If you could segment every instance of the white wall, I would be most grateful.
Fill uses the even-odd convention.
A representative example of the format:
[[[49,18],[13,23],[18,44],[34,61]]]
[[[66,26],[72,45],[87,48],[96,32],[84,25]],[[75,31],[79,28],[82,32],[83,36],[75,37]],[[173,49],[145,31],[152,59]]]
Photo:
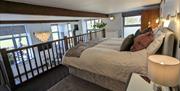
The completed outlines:
[[[66,35],[67,32],[68,34],[67,30],[68,32],[67,26],[67,22],[63,23],[43,23],[29,24],[25,24],[27,33],[31,36],[29,37],[31,40],[31,44],[37,44],[41,42],[35,37],[33,33],[36,32],[40,32],[47,31],[51,32],[51,24],[58,24],[60,26],[59,29],[64,31]],[[71,24],[71,28],[74,29],[74,24],[78,24],[79,26],[79,31],[78,29],[77,34],[82,34],[83,32],[82,33],[82,28],[80,22],[68,22]],[[53,40],[52,37],[53,36],[50,36],[49,41]]]
[[[180,12],[180,0],[165,0],[166,2],[165,3],[161,3],[162,12],[161,15],[163,18],[166,18],[169,13],[171,16],[177,15],[175,14],[178,12]],[[173,18],[172,17],[171,22],[169,26],[170,29],[174,30],[174,31],[176,34],[177,39],[180,40],[180,18],[179,20],[176,16],[175,18]],[[180,60],[180,47],[179,49],[177,44],[177,58],[179,58]],[[178,40],[178,44],[180,44],[179,42]],[[180,80],[179,83],[180,85]]]
[[[113,14],[114,18],[115,16],[114,20],[110,20],[109,18],[105,19],[103,19],[103,22],[107,23],[106,30],[106,36],[109,38],[114,38],[121,37],[123,34],[123,18],[121,13],[117,13],[119,14]]]

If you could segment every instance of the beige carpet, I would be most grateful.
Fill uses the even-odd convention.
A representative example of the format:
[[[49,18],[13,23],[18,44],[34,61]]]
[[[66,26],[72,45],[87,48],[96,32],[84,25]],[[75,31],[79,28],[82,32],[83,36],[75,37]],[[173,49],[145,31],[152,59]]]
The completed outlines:
[[[59,82],[51,88],[47,91],[110,91],[106,89],[91,83],[76,77],[71,75],[68,76]]]

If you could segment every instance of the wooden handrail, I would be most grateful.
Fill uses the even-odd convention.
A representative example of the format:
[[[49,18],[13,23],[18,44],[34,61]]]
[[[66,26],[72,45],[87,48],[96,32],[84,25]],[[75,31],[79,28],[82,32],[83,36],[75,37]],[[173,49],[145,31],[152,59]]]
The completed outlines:
[[[7,49],[0,49],[0,51],[2,58],[4,64],[3,64],[5,67],[8,78],[7,76],[8,80],[9,83],[8,84],[12,90],[13,89],[15,88],[15,83],[13,74],[9,60],[8,55],[6,54],[8,54],[6,50]]]

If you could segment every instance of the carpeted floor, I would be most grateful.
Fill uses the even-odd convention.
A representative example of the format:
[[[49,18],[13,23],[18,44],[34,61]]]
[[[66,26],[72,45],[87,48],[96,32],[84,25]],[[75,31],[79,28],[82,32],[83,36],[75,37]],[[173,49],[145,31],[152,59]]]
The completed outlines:
[[[69,74],[69,71],[67,67],[62,65],[61,65],[55,68],[50,71],[44,73],[38,76],[37,77],[26,82],[22,85],[18,87],[15,91],[110,91],[106,89],[99,86],[86,81],[76,77]],[[4,91],[3,89],[2,91]]]
[[[72,75],[70,75],[68,76],[59,82],[51,88],[47,91],[110,91],[106,89],[91,83],[76,77]]]
[[[60,81],[69,75],[69,71],[67,67],[62,65],[59,65],[59,66],[55,68],[50,71],[48,71],[38,76],[33,79],[30,80],[26,82],[22,85],[16,89],[14,90],[17,91],[48,91],[46,90],[50,88]]]

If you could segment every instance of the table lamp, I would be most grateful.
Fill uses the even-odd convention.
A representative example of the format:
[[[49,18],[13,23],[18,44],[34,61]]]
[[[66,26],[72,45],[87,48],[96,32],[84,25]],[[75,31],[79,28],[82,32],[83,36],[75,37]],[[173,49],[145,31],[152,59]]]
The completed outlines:
[[[178,83],[180,77],[179,73],[180,75],[180,61],[177,59],[169,56],[161,55],[152,55],[148,57],[148,74],[153,83],[157,85],[154,85],[154,90],[157,91],[162,91],[162,86],[174,88],[175,87],[179,84]]]

